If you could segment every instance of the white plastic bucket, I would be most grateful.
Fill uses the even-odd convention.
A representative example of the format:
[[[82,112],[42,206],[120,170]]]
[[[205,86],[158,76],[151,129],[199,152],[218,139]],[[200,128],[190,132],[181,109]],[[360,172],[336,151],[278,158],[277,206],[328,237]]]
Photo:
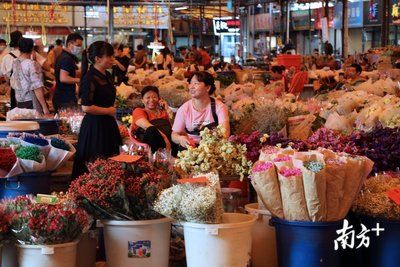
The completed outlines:
[[[7,240],[3,242],[2,251],[1,265],[0,266],[14,267],[18,267],[17,260],[17,250],[16,245],[12,242],[8,240]]]
[[[18,257],[18,261],[19,267],[75,267],[76,263],[77,245],[79,241],[54,245],[23,245],[17,244]]]
[[[187,264],[188,267],[243,267],[247,266],[250,260],[252,237],[251,235],[252,227],[256,220],[256,216],[237,213],[224,213],[222,223],[220,224],[205,224],[191,223],[187,222],[183,223]]]
[[[97,235],[97,230],[92,230],[85,233],[83,234],[78,244],[77,249],[76,267],[94,267],[96,263],[97,238],[98,234]]]
[[[245,210],[250,214],[257,216],[257,220],[253,228],[252,233],[252,261],[253,267],[278,267],[277,257],[275,228],[270,226],[269,222],[271,215],[269,211],[265,209],[259,209],[259,203],[253,203],[245,205]]]
[[[169,263],[169,254],[171,225],[172,219],[166,218],[161,219],[137,221],[102,221],[104,228],[104,235],[107,263],[107,267],[120,267],[135,266],[158,267],[168,267]]]

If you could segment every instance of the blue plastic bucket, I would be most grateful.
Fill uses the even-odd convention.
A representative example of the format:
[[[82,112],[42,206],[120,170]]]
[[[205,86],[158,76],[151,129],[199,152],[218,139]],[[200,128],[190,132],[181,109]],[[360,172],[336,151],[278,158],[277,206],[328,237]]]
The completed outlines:
[[[35,133],[39,130],[39,125],[37,122],[29,121],[8,121],[6,122],[0,122],[0,138],[7,138],[8,134],[11,133],[18,133],[22,132]]]
[[[357,266],[370,267],[392,267],[400,265],[400,222],[392,221],[364,216],[360,216],[360,222],[365,225],[367,229],[371,230],[376,227],[378,222],[380,228],[384,228],[384,231],[379,233],[379,236],[377,236],[375,231],[368,232],[366,236],[370,237],[370,243],[368,248],[364,248],[359,252],[362,253],[362,257],[357,257],[363,259]]]
[[[39,133],[45,135],[45,136],[50,135],[55,135],[60,133],[60,131],[59,129],[61,124],[61,120],[59,119],[24,119],[18,121],[34,121],[38,123],[39,125]]]
[[[274,226],[276,230],[276,240],[278,256],[278,267],[337,267],[341,266],[342,258],[342,253],[340,250],[336,251],[334,249],[334,241],[337,237],[336,230],[342,229],[342,221],[332,222],[311,222],[289,221],[282,220],[278,218],[272,218],[269,223]]]
[[[23,195],[31,194],[35,195],[39,193],[46,194],[52,193],[50,191],[51,176],[49,172],[41,172],[37,173],[26,173],[19,175],[15,177],[5,178],[0,180],[1,182],[0,197],[1,199],[6,198],[12,198]]]

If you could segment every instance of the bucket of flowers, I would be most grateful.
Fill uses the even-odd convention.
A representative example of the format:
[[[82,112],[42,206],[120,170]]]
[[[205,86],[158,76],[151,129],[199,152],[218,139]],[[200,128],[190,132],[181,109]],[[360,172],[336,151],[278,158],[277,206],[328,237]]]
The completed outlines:
[[[49,202],[42,202],[39,197],[35,199],[25,196],[20,196],[13,199],[8,199],[3,202],[4,212],[9,225],[11,235],[16,242],[18,253],[18,263],[20,267],[40,266],[45,267],[52,267],[56,266],[69,267],[74,267],[76,264],[77,245],[83,232],[89,225],[89,217],[86,212],[72,201],[58,201],[56,197],[51,197]]]
[[[153,204],[160,191],[169,186],[171,174],[162,168],[156,168],[147,161],[139,156],[122,155],[109,159],[98,159],[88,165],[88,172],[72,182],[69,192],[90,214],[99,219],[104,227],[104,232],[107,262],[108,266],[129,266],[133,265],[154,266],[168,266],[170,237],[171,219],[165,218],[153,210]],[[128,243],[128,251],[125,250]]]

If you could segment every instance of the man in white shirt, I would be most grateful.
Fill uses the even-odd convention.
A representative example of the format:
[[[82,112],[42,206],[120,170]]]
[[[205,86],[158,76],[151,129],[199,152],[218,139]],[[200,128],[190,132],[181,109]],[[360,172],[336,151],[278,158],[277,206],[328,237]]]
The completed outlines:
[[[11,40],[9,45],[10,49],[9,53],[4,56],[1,62],[0,67],[0,72],[5,78],[8,83],[12,73],[12,68],[14,60],[20,56],[20,52],[18,48],[18,43],[20,39],[21,37],[22,39],[22,33],[19,31],[15,31],[10,34],[10,38]],[[15,91],[11,88],[10,87],[11,109],[12,109],[16,107]]]

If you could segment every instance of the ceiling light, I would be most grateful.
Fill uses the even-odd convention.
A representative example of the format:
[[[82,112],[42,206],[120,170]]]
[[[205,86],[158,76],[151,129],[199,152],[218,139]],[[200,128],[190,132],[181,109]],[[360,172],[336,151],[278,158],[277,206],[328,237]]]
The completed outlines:
[[[24,38],[37,39],[41,38],[41,34],[40,36],[37,32],[33,31],[27,31],[23,36]]]
[[[262,8],[263,7],[261,3],[258,3],[257,8]]]
[[[182,6],[184,7],[177,7],[174,9],[178,11],[181,10],[186,10],[190,7],[186,6]]]

